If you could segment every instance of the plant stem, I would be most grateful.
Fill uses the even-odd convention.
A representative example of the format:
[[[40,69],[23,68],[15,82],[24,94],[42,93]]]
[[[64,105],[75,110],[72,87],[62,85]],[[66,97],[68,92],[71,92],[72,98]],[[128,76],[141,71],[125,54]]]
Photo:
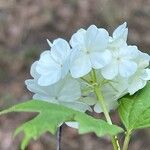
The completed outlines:
[[[127,131],[126,134],[123,146],[123,150],[128,150],[129,143],[131,136],[131,132],[129,131]]]
[[[103,95],[101,91],[98,82],[97,84],[97,79],[95,70],[93,69],[91,73],[91,76],[93,80],[94,84],[94,91],[98,101],[99,101],[99,103],[102,109],[106,119],[108,123],[112,125],[112,123],[109,113],[107,109],[107,107],[105,103]],[[117,136],[113,136],[115,137],[111,137],[112,142],[114,149],[115,150],[120,150],[120,147]]]
[[[62,127],[61,125],[58,129],[57,134],[57,143],[56,150],[61,150],[61,135],[62,131]]]

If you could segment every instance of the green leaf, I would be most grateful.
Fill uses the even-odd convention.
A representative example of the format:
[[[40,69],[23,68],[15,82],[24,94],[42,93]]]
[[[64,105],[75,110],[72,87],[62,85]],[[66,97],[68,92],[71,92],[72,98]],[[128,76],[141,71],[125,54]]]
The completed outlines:
[[[127,95],[129,96],[123,97],[120,101],[119,109],[119,114],[121,119],[127,130],[128,131],[132,131],[136,129],[140,129],[150,127],[150,82],[148,82],[145,88],[144,88],[132,96]]]
[[[25,133],[24,138],[22,142],[21,149],[24,149],[31,139],[31,138],[36,139],[42,134],[48,131],[53,134],[55,134],[58,127],[63,123],[67,121],[75,121],[79,122],[79,133],[84,134],[82,133],[95,132],[97,136],[110,135],[115,135],[118,133],[124,131],[119,127],[115,125],[110,125],[104,121],[99,119],[96,119],[84,113],[59,105],[46,102],[37,100],[32,100],[14,106],[8,109],[1,112],[0,111],[0,115],[5,114],[11,112],[38,112],[39,114],[31,120],[25,123],[20,127],[16,130],[15,135],[16,135],[22,131]]]

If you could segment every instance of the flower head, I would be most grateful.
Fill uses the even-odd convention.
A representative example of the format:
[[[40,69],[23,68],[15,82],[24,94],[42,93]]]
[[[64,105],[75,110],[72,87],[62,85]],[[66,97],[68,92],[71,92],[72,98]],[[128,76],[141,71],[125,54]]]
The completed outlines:
[[[92,111],[90,106],[94,106],[94,111],[99,113],[104,110],[96,98],[98,94],[95,91],[95,86],[97,86],[101,92],[100,93],[104,99],[106,107],[109,111],[116,108],[118,104],[117,100],[127,94],[133,95],[136,92],[144,87],[150,78],[150,69],[148,68],[150,59],[150,55],[140,52],[136,46],[132,46],[127,44],[127,38],[128,32],[127,23],[125,22],[114,30],[114,31],[111,37],[106,30],[102,28],[98,28],[94,25],[91,25],[87,30],[83,29],[78,30],[71,38],[70,42],[71,48],[67,42],[61,38],[57,39],[52,43],[48,40],[47,41],[51,49],[43,52],[40,57],[39,61],[37,61],[31,66],[31,70],[30,72],[33,79],[26,80],[25,82],[29,90],[34,93],[33,98],[36,99],[47,101],[52,103],[61,104],[74,109],[84,112],[88,110]],[[66,124],[77,127],[79,125],[76,123],[70,122]],[[91,69],[92,71],[90,75]]]

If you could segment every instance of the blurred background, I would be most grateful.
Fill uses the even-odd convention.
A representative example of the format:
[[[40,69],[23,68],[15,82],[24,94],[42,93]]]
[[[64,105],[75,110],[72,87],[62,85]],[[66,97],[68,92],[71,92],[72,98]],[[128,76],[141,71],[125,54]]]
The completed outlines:
[[[46,41],[47,38],[52,41],[56,38],[61,37],[68,40],[76,30],[82,27],[87,27],[92,24],[108,29],[110,33],[120,24],[126,21],[128,23],[129,33],[128,44],[136,44],[140,50],[145,52],[150,53],[150,0],[71,0],[0,0],[0,110],[8,107],[14,104],[25,101],[33,96],[27,90],[24,85],[24,80],[30,77],[29,73],[31,64],[37,59],[38,59],[41,52],[48,48],[48,45]],[[99,139],[93,134],[78,135],[76,130],[69,128],[63,127],[62,150],[112,150],[111,143],[107,138]],[[16,127],[26,120],[28,120],[34,115],[24,114],[19,114],[15,113],[0,117],[0,150],[19,150],[19,147],[22,135],[19,135],[16,139],[11,138]],[[146,129],[135,133],[131,142],[129,150],[150,150],[150,130]],[[31,142],[27,148],[27,150],[55,150],[56,140],[55,142],[55,137],[46,132],[39,140]],[[117,124],[119,120],[114,112],[113,117]],[[123,135],[119,136],[123,141]]]

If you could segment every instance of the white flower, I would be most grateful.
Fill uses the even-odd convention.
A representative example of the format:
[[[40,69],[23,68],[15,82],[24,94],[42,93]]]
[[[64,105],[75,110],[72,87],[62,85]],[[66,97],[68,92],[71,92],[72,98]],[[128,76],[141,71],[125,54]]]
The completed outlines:
[[[140,54],[137,60],[138,64],[138,68],[136,72],[133,76],[130,77],[128,83],[129,81],[128,91],[130,94],[131,95],[133,94],[144,87],[146,84],[149,79],[150,81],[150,69],[146,68],[149,66],[150,56],[148,54],[140,52]]]
[[[123,46],[125,47],[120,47],[120,48],[116,50],[112,50],[112,59],[111,63],[106,66],[107,67],[102,68],[102,74],[104,78],[109,79],[109,80],[114,78],[119,75],[123,77],[127,78],[131,76],[136,72],[137,68],[137,62],[136,64],[135,60],[138,56],[139,55],[139,51],[136,46]]]
[[[110,80],[110,79],[114,79],[115,77],[119,75],[123,77],[127,78],[131,76],[136,72],[137,68],[137,64],[134,60],[138,57],[139,53],[139,51],[136,46],[128,46],[126,42],[127,42],[128,29],[127,28],[127,23],[125,22],[116,29],[114,31],[112,37],[110,37],[109,42],[109,50],[111,51],[112,55],[112,59],[111,63],[106,66],[107,67],[102,68],[102,73],[103,77]]]
[[[37,65],[36,69],[38,73],[40,76],[38,80],[38,84],[42,86],[47,86],[55,83],[61,79],[62,79],[66,76],[69,71],[69,62],[70,52],[71,52],[69,44],[64,40],[59,38],[59,39],[54,40],[53,44],[48,41],[48,43],[51,47],[51,50],[47,50],[42,53],[38,62]]]
[[[98,29],[95,25],[91,25],[87,30],[81,29],[76,32],[72,37],[70,41],[70,43],[73,49],[70,60],[70,70],[73,77],[76,78],[81,77],[87,74],[91,71],[92,68],[97,69],[103,68],[105,66],[111,61],[111,54],[109,50],[106,50],[108,45],[109,40],[109,36],[108,32],[104,29],[102,28]]]
[[[85,112],[87,110],[91,110],[89,106],[82,102],[80,102],[78,101],[81,96],[81,93],[80,86],[79,82],[71,77],[67,76],[62,80],[52,85],[48,86],[41,86],[38,84],[38,80],[40,76],[36,71],[36,68],[38,64],[37,60],[31,67],[31,74],[34,79],[30,79],[25,81],[25,83],[30,91],[34,93],[33,98],[34,99],[41,100],[53,103],[65,105],[66,106],[72,108],[76,110]]]

